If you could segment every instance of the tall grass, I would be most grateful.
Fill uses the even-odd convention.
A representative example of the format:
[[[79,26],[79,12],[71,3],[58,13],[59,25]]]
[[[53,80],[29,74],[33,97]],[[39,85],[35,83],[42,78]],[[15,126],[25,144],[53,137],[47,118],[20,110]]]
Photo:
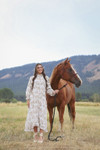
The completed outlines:
[[[0,150],[100,150],[100,105],[96,103],[76,103],[76,112],[75,129],[73,130],[71,129],[71,125],[67,110],[67,106],[64,114],[64,132],[62,133],[58,132],[58,127],[59,121],[58,116],[58,112],[56,111],[54,123],[53,132],[53,137],[60,135],[63,135],[63,139],[57,142],[52,142],[47,140],[48,133],[44,133],[44,142],[43,144],[33,143],[33,133],[28,133],[24,132],[24,128],[27,112],[27,106],[25,103],[7,104],[4,103],[0,104]],[[48,132],[49,130],[49,118],[48,120]]]

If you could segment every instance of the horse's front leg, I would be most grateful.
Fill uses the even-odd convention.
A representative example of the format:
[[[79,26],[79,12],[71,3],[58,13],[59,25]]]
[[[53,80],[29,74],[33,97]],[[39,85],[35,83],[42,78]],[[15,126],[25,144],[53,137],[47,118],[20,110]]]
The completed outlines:
[[[64,118],[63,117],[65,109],[65,104],[63,103],[60,107],[56,107],[58,108],[59,116],[60,127],[60,131],[63,132],[63,126]]]
[[[49,116],[50,128],[51,130],[53,118],[53,108],[49,107],[48,106]]]
[[[59,122],[58,131],[61,131],[61,127],[60,118],[60,109],[58,105],[57,108],[59,116]]]

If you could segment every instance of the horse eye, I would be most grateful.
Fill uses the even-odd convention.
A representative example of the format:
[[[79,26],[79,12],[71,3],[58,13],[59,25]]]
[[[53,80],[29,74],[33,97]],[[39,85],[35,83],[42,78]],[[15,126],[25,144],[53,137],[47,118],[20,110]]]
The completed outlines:
[[[67,70],[70,72],[72,72],[72,69],[70,68]]]

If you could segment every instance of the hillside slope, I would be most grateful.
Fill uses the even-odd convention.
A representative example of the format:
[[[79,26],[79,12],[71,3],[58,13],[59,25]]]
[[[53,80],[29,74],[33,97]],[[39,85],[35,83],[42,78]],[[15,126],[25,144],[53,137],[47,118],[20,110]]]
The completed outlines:
[[[100,93],[100,55],[92,55],[86,56],[83,55],[79,56],[75,56],[71,57],[71,62],[70,62],[76,70],[82,79],[83,83],[81,87],[80,88],[76,88],[76,93],[77,91],[79,92],[89,94],[96,93]],[[12,90],[17,96],[20,95],[20,96],[25,95],[25,91],[27,84],[28,81],[30,76],[33,75],[35,64],[36,63],[31,63],[33,64],[28,64],[23,66],[11,68],[9,69],[5,69],[0,71],[0,88],[2,88],[6,87],[12,89]],[[46,62],[42,63],[45,69],[46,74],[49,76],[50,76],[52,71],[55,66],[67,58],[66,56],[66,58],[61,60],[57,61]]]

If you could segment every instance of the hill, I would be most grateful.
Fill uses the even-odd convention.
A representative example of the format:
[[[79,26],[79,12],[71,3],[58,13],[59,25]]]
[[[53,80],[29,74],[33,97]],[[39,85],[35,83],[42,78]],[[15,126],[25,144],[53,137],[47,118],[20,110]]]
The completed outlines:
[[[81,56],[76,56],[70,57],[71,59],[71,63],[76,70],[80,76],[83,82],[82,86],[80,88],[76,88],[76,92],[80,92],[84,95],[90,95],[94,93],[100,93],[100,55],[79,55]],[[5,87],[9,88],[14,92],[15,96],[19,96],[21,97],[25,96],[25,92],[28,81],[30,76],[33,75],[35,65],[37,64],[33,63],[31,64],[29,64],[22,66],[6,69],[1,70],[0,73],[0,88],[4,88]],[[56,61],[46,62],[42,63],[45,69],[45,73],[49,76],[50,76],[52,71],[55,66],[67,58],[67,57],[64,59],[63,59]]]

